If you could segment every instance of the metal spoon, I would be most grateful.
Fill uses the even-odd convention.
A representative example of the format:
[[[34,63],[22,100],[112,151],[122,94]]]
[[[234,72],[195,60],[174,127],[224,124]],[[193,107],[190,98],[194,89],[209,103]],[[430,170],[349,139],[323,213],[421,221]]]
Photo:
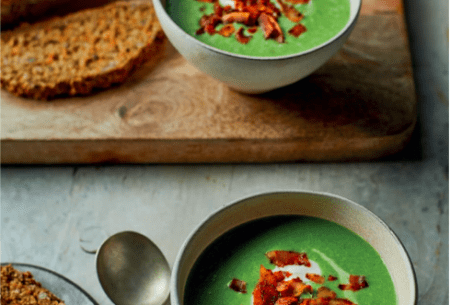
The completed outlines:
[[[145,236],[135,232],[125,231],[114,235],[105,240],[98,250],[96,256],[96,262],[97,274],[102,287],[110,299],[117,305],[160,305],[167,301],[169,295],[170,271],[169,265],[163,254],[157,246]]]

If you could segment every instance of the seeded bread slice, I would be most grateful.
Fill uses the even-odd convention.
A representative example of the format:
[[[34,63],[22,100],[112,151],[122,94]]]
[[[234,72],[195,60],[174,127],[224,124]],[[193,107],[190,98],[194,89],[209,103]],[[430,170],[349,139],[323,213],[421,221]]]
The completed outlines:
[[[47,21],[31,24],[24,24],[14,30],[1,33],[1,87],[17,95],[40,99],[49,99],[58,95],[65,94],[74,95],[91,93],[94,88],[107,88],[113,84],[123,82],[134,69],[157,52],[165,38],[151,3],[147,1],[118,1],[99,8],[84,10],[62,17],[55,17]]]

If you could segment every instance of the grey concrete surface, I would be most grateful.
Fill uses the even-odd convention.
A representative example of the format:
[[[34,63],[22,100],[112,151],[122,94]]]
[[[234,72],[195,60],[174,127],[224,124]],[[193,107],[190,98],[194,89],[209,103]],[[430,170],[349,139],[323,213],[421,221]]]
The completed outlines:
[[[274,164],[180,165],[80,166],[2,166],[1,171],[1,261],[28,263],[46,267],[64,275],[81,286],[101,304],[112,304],[102,290],[95,273],[95,256],[87,252],[96,249],[103,239],[121,230],[134,230],[146,235],[158,244],[172,266],[179,248],[192,229],[211,212],[224,205],[241,198],[263,192],[285,190],[308,190],[332,193],[346,197],[370,209],[386,222],[399,237],[410,255],[416,273],[419,290],[418,304],[449,304],[449,205],[448,180],[449,148],[448,69],[449,65],[448,36],[448,0],[405,0],[419,109],[419,122],[413,139],[405,152],[387,160],[375,162],[318,164],[302,163]]]

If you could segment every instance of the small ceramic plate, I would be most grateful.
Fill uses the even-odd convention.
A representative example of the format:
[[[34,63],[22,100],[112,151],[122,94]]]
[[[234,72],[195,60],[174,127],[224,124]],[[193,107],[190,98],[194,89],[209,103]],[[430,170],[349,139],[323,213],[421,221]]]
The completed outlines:
[[[43,287],[47,289],[64,301],[66,305],[98,305],[98,303],[85,291],[75,283],[63,276],[55,272],[42,267],[28,264],[18,263],[2,263],[1,265],[3,266],[11,264],[16,269],[22,272],[29,271],[31,272],[35,280],[41,283]]]

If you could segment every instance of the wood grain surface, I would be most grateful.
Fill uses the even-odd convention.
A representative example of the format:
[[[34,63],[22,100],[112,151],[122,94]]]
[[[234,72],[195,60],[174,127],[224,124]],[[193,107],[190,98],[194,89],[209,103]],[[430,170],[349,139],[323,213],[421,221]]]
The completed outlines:
[[[397,153],[407,144],[416,123],[417,108],[408,39],[402,6],[398,1],[364,0],[360,18],[355,29],[341,51],[314,74],[292,85],[261,95],[245,95],[231,90],[221,83],[204,74],[191,65],[168,43],[156,58],[141,67],[122,85],[84,97],[62,98],[46,102],[15,97],[2,89],[1,94],[1,163],[25,164],[80,163],[158,163],[324,161],[348,161],[371,160]]]

